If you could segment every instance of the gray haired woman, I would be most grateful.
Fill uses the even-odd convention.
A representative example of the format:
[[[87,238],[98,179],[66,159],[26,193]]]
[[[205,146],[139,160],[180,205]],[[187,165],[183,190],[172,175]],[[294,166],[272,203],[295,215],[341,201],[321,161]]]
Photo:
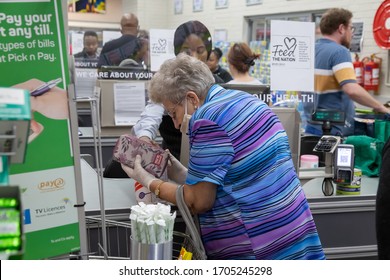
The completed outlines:
[[[150,82],[149,95],[153,102],[162,104],[172,119],[176,128],[189,135],[190,155],[188,170],[171,155],[168,170],[169,181],[157,179],[142,167],[140,155],[136,157],[134,168],[121,165],[126,173],[165,201],[176,203],[175,193],[178,185],[183,185],[185,202],[193,213],[197,213],[200,221],[201,235],[208,259],[324,259],[325,257],[311,213],[294,167],[286,133],[278,118],[264,102],[246,92],[234,90],[227,90],[214,83],[214,78],[207,65],[197,59],[184,54],[179,54],[176,59],[166,61]]]

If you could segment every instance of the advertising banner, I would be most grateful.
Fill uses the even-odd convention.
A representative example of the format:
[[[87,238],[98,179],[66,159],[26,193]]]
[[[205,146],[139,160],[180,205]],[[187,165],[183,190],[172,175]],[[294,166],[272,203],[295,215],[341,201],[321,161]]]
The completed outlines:
[[[21,190],[24,215],[25,246],[23,255],[23,259],[43,259],[78,251],[80,247],[80,240],[77,210],[74,206],[77,202],[73,149],[71,139],[68,98],[65,86],[69,83],[69,75],[67,59],[66,41],[61,0],[21,1],[8,1],[0,0],[0,74],[0,87],[10,87],[30,90],[32,115],[27,150],[24,163],[11,163],[10,172],[10,184],[19,186]]]

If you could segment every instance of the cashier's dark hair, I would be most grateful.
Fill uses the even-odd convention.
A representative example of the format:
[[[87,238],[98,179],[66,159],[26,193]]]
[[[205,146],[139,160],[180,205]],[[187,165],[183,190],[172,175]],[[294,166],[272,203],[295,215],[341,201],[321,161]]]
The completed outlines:
[[[207,58],[208,58],[211,52],[212,46],[212,38],[210,33],[206,26],[202,23],[198,21],[189,21],[182,24],[178,27],[177,28],[174,35],[174,49],[175,55],[177,55],[181,52],[182,46],[189,35],[194,34],[200,37],[202,40],[206,48],[207,52]]]
[[[205,98],[210,87],[215,83],[215,79],[207,65],[203,62],[195,58],[180,52],[176,58],[166,60],[161,66],[159,71],[154,75],[149,84],[149,98],[155,103],[162,103],[167,100],[176,104],[183,101],[188,91],[192,91],[196,93],[200,99],[205,99]]]
[[[212,49],[211,53],[214,53],[218,60],[222,57],[223,53],[222,53],[221,49],[220,49],[216,47]]]
[[[352,12],[348,10],[341,8],[333,8],[328,10],[323,14],[319,24],[320,30],[323,35],[330,35],[337,31],[339,27],[341,24],[347,26],[348,26],[349,23],[353,16]]]
[[[94,31],[87,30],[89,31],[85,31],[83,37],[84,38],[88,36],[92,36],[98,38],[98,36],[96,32]]]
[[[239,73],[247,73],[249,70],[251,66],[255,65],[255,60],[260,58],[260,54],[255,54],[246,43],[242,42],[243,43],[235,43],[230,49],[228,53],[228,63],[234,67]]]

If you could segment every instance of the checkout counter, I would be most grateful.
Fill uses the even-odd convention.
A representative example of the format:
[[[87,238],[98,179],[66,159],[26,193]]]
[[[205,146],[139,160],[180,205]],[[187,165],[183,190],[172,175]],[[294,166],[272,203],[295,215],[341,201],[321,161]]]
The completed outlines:
[[[309,204],[327,259],[377,259],[377,248],[375,218],[376,195],[379,181],[379,177],[372,177],[362,176],[360,187],[354,178],[354,146],[342,143],[340,137],[330,135],[330,122],[343,122],[343,113],[327,110],[318,110],[313,115],[313,119],[318,118],[322,121],[324,134],[314,147],[314,151],[322,153],[325,166],[311,169],[298,168],[298,175]],[[351,194],[338,195],[336,191],[337,187],[335,182],[341,183],[340,189]],[[313,147],[305,147],[301,150],[313,150]],[[360,192],[355,191],[360,188]]]
[[[363,176],[361,183],[361,191],[359,195],[337,195],[325,196],[322,192],[323,177],[319,174],[324,172],[323,168],[309,170],[299,170],[299,177],[309,204],[327,259],[377,259],[377,251],[375,225],[375,211],[376,195],[379,179]],[[317,176],[321,177],[313,178]]]
[[[324,172],[323,167],[313,170],[302,170],[298,168],[301,146],[301,134],[299,113],[293,108],[272,108],[279,117],[287,132],[294,162],[316,224],[327,259],[376,259],[377,253],[375,226],[375,201],[379,178],[369,178],[363,176],[360,195],[337,195],[325,196],[322,191],[322,183],[321,172]],[[118,138],[122,134],[130,132],[131,127],[115,127],[112,110],[113,106],[113,99],[111,91],[113,84],[117,82],[127,82],[129,81],[101,80],[100,85],[102,89],[101,104],[101,118],[102,130],[101,143],[104,164],[111,158],[113,149]],[[132,179],[113,179],[103,178],[104,193],[108,195],[104,198],[108,212],[112,211],[122,213],[122,218],[127,218],[130,206],[135,203],[134,193],[128,190],[133,190],[134,183]],[[94,161],[90,159],[90,165],[85,162],[82,163],[82,176],[87,212],[93,213],[99,210],[99,199],[96,187],[96,172],[94,168]],[[80,127],[80,144],[81,154],[89,154],[94,156],[94,143],[91,127]],[[85,105],[78,108],[82,113],[86,111]],[[161,141],[161,137],[157,142]]]
[[[316,170],[301,170],[299,174],[303,188],[311,209],[327,259],[375,259],[377,255],[377,251],[375,229],[375,202],[378,183],[378,178],[374,178],[362,177],[361,191],[360,195],[340,195],[324,196],[321,186],[323,178],[312,178],[314,174],[323,172],[320,168]],[[136,203],[134,191],[134,181],[131,179],[117,179],[103,178],[104,200],[105,208],[108,215],[121,219],[127,219],[130,206]],[[97,175],[95,170],[82,158],[82,177],[84,197],[86,203],[85,207],[87,215],[96,215],[100,209],[100,204],[97,185]]]
[[[293,108],[272,108],[281,121],[287,133],[294,163],[298,172],[299,178],[309,204],[327,259],[377,259],[377,247],[375,225],[375,212],[376,194],[378,186],[379,178],[370,178],[362,175],[361,186],[361,190],[359,195],[336,195],[336,190],[333,195],[325,196],[322,189],[324,178],[328,176],[326,172],[326,167],[321,167],[314,169],[300,169],[299,159],[302,151],[313,150],[313,147],[301,147],[301,134],[299,113]],[[332,182],[334,191],[337,186]],[[324,164],[328,160],[324,156]],[[319,154],[317,151],[312,154]],[[308,143],[307,138],[304,143]]]

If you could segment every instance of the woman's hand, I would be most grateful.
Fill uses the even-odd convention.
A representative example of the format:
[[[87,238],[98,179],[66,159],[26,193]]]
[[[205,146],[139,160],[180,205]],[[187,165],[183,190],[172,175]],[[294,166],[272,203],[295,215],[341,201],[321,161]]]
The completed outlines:
[[[131,168],[123,164],[121,164],[122,169],[127,173],[127,175],[133,179],[149,189],[150,189],[150,185],[153,180],[159,180],[151,174],[149,173],[142,167],[141,162],[141,156],[137,154],[134,164],[134,168]]]
[[[188,170],[188,169],[179,162],[168,150],[165,151],[169,154],[168,173],[168,178],[173,181],[180,184],[184,184],[187,176]]]

